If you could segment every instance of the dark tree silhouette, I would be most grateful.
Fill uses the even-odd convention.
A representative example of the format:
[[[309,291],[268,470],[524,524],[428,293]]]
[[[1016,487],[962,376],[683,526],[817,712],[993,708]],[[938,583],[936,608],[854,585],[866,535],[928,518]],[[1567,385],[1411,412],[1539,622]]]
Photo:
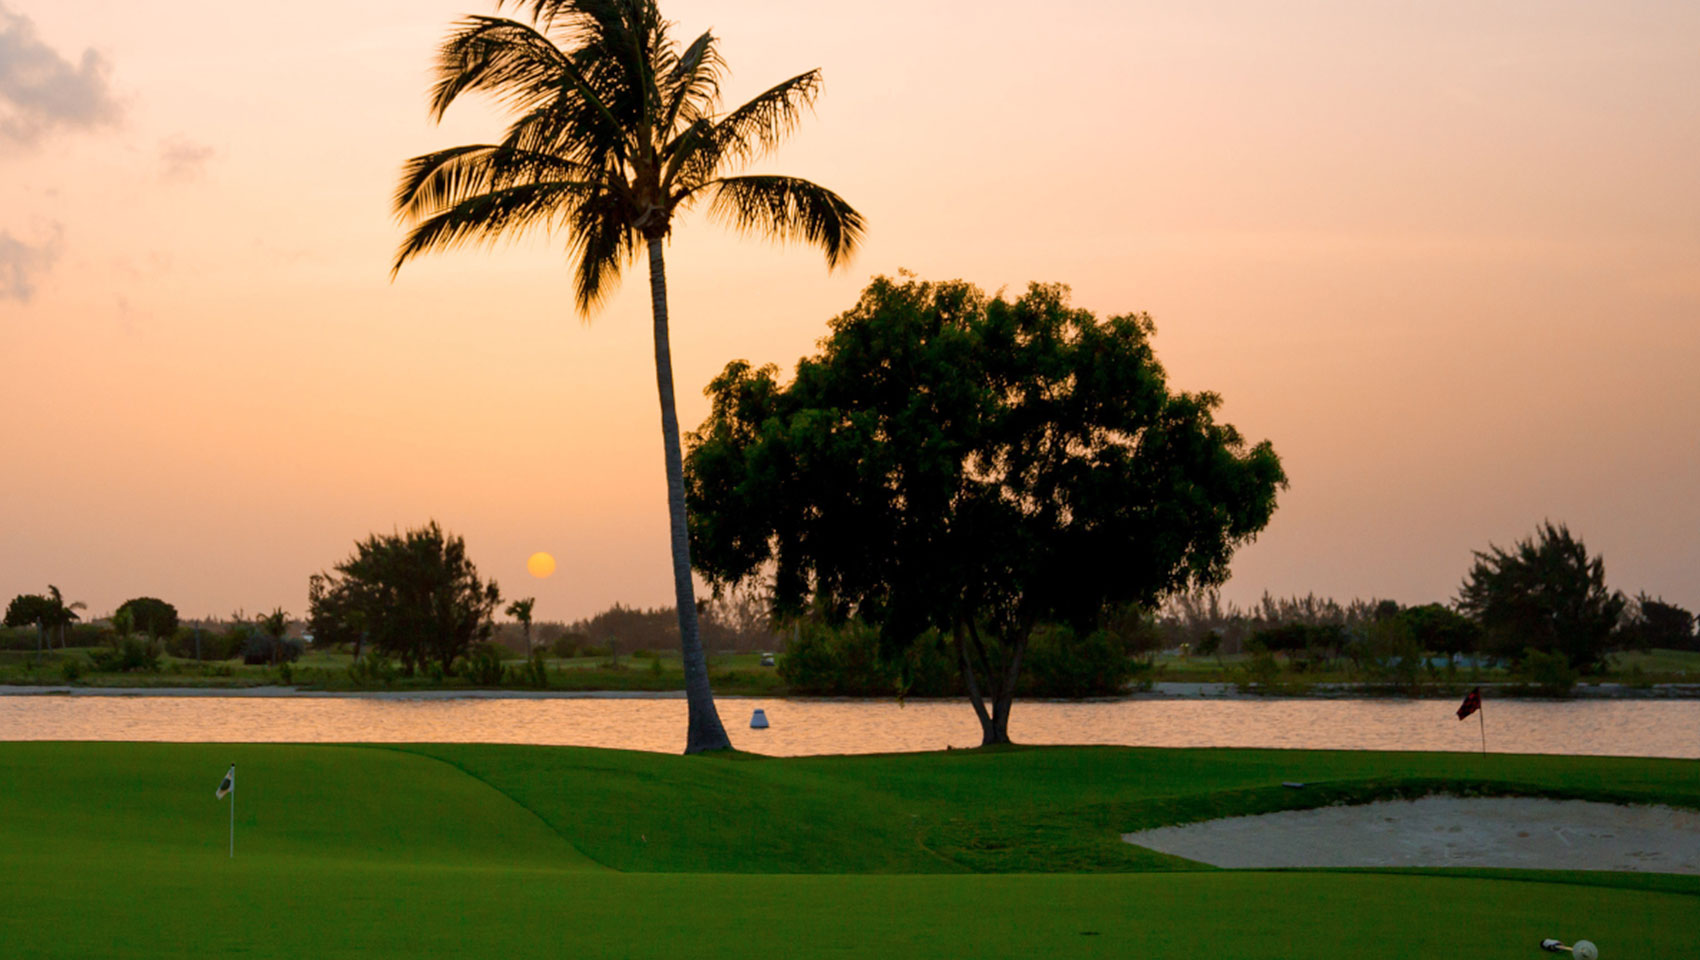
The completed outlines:
[[[1460,589],[1457,607],[1482,625],[1497,652],[1516,658],[1525,650],[1563,654],[1573,668],[1590,673],[1601,664],[1627,601],[1621,594],[1606,589],[1602,557],[1590,557],[1583,542],[1572,535],[1566,526],[1544,522],[1534,536],[1519,542],[1509,551],[1490,544],[1488,552],[1475,552],[1475,561]]]
[[[811,603],[831,616],[855,615],[878,625],[888,656],[933,627],[950,639],[987,744],[1007,742],[1009,712],[1029,639],[1040,622],[1064,623],[1083,636],[1122,604],[1152,606],[1164,593],[1225,580],[1232,551],[1266,525],[1285,477],[1269,443],[1248,447],[1231,426],[1214,422],[1215,394],[1171,392],[1149,342],[1155,327],[1143,314],[1099,319],[1067,304],[1065,287],[1034,285],[1020,300],[988,299],[967,283],[897,283],[881,277],[833,325],[820,355],[800,361],[792,383],[781,385],[775,369],[734,362],[711,384],[712,415],[693,435],[686,479],[699,566],[718,586],[746,579],[772,565],[776,608],[793,614]]]
[[[723,61],[709,32],[680,49],[653,0],[527,0],[532,22],[475,15],[460,22],[441,49],[430,109],[438,119],[463,93],[489,93],[517,115],[501,141],[456,147],[413,158],[406,166],[395,199],[397,211],[414,226],[396,256],[395,269],[418,254],[536,229],[565,229],[576,270],[575,305],[586,316],[600,303],[641,248],[647,253],[668,495],[674,584],[689,710],[686,753],[731,747],[713,702],[696,616],[670,353],[663,247],[677,215],[703,201],[713,216],[742,231],[816,245],[832,267],[848,260],[864,229],[861,216],[836,194],[804,179],[771,175],[727,175],[772,149],[789,133],[822,88],[818,69],[780,83],[728,113],[718,113]]]

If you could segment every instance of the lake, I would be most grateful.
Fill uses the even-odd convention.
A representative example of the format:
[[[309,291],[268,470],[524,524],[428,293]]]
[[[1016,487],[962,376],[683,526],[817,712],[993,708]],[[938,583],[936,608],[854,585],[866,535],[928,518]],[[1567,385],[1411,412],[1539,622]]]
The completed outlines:
[[[352,697],[348,696],[101,696],[0,696],[0,740],[116,740],[206,742],[473,742],[571,745],[677,753],[684,742],[685,703],[677,698]],[[1136,699],[1086,702],[1024,701],[1011,712],[1011,736],[1019,743],[1455,751],[1480,751],[1482,733],[1475,716],[1461,722],[1454,717],[1455,702],[1438,700]],[[738,749],[772,755],[909,752],[978,746],[979,726],[967,702],[723,698],[719,709]],[[1700,758],[1700,700],[1527,701],[1489,699],[1484,710],[1488,751],[1499,752]],[[749,730],[750,714],[759,707],[772,723],[766,730]]]

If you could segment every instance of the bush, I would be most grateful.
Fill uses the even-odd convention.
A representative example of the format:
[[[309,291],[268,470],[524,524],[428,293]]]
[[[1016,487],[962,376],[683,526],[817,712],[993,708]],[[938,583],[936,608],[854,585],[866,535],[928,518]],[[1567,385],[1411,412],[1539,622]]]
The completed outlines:
[[[77,656],[68,656],[61,665],[61,675],[66,682],[77,682],[83,674],[83,663]]]
[[[184,626],[177,629],[166,642],[166,650],[174,657],[207,661],[232,659],[242,654],[247,641],[252,631],[245,624],[227,629],[196,628]],[[197,657],[197,631],[200,635]]]
[[[553,653],[559,658],[568,659],[578,656],[583,649],[590,644],[590,637],[581,633],[565,633],[551,640],[550,646]]]
[[[497,644],[485,642],[472,645],[464,658],[457,662],[458,674],[472,684],[480,686],[500,686],[503,679],[502,649]]]
[[[251,631],[244,640],[241,648],[244,665],[259,665],[277,663],[288,663],[301,658],[304,646],[304,642],[296,638],[275,638],[266,634]]]
[[[806,622],[800,625],[794,638],[787,643],[785,652],[777,659],[776,669],[779,676],[794,692],[837,696],[890,696],[902,691],[900,667],[882,662],[879,655],[877,630],[861,621],[852,620],[836,627],[817,622]],[[924,696],[935,694],[915,688],[911,677],[910,694]]]
[[[1069,697],[1113,696],[1122,693],[1132,675],[1132,664],[1119,637],[1103,629],[1080,639],[1070,628],[1059,626],[1041,626],[1033,631],[1024,659],[1022,675],[1017,685],[1017,694],[1024,696]]]
[[[347,675],[351,683],[359,687],[387,687],[392,683],[398,673],[396,665],[380,652],[373,650],[369,650],[349,667]]]
[[[133,636],[121,639],[115,638],[113,644],[106,648],[97,648],[91,651],[90,658],[93,668],[98,671],[109,672],[158,671],[160,653],[151,641]]]
[[[541,650],[534,650],[521,667],[515,668],[515,675],[517,682],[524,686],[536,689],[545,689],[549,687],[547,666]]]
[[[1525,655],[1520,666],[1520,673],[1534,692],[1547,696],[1564,697],[1571,693],[1579,678],[1579,672],[1571,666],[1567,656],[1558,650],[1544,652],[1531,647],[1525,649]]]

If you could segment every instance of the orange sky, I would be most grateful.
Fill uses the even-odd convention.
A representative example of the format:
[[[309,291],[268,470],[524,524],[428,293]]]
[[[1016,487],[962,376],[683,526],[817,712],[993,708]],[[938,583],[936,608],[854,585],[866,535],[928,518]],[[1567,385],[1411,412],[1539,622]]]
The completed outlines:
[[[869,218],[869,242],[849,270],[828,275],[818,255],[739,239],[694,215],[679,225],[668,252],[681,423],[694,427],[707,411],[698,390],[732,357],[791,365],[874,274],[899,270],[1017,289],[1032,279],[1071,283],[1078,303],[1101,313],[1150,310],[1176,384],[1223,393],[1226,417],[1253,439],[1272,439],[1293,481],[1271,526],[1237,561],[1231,599],[1300,592],[1424,602],[1452,597],[1474,550],[1527,535],[1544,518],[1567,522],[1606,558],[1610,585],[1700,608],[1700,56],[1700,6],[1665,2],[1334,3],[850,3],[669,0],[682,35],[714,27],[732,68],[732,101],[815,65],[827,79],[817,116],[763,169],[803,175],[836,189]],[[575,618],[610,604],[671,602],[645,273],[629,272],[621,293],[588,326],[575,317],[559,239],[433,257],[387,276],[400,229],[387,213],[398,165],[411,154],[494,135],[496,115],[468,105],[434,128],[423,109],[431,53],[454,17],[491,8],[464,0],[286,4],[0,0],[0,423],[0,594],[57,586],[102,614],[131,595],[160,595],[191,616],[305,606],[306,576],[343,558],[365,533],[440,519],[511,596],[536,594],[539,619]],[[553,551],[561,568],[545,582],[524,573],[533,550]]]

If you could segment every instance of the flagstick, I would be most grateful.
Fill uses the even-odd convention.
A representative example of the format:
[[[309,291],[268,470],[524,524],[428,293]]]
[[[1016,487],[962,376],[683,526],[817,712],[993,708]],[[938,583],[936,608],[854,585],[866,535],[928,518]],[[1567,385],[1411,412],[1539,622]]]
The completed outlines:
[[[233,763],[232,768],[231,801],[230,806],[230,839],[229,856],[232,860],[234,856],[234,814],[236,802],[236,785],[233,774],[235,765]]]
[[[1487,750],[1485,739],[1485,711],[1478,706],[1477,713],[1481,730],[1482,748],[1483,755],[1486,756]]]

